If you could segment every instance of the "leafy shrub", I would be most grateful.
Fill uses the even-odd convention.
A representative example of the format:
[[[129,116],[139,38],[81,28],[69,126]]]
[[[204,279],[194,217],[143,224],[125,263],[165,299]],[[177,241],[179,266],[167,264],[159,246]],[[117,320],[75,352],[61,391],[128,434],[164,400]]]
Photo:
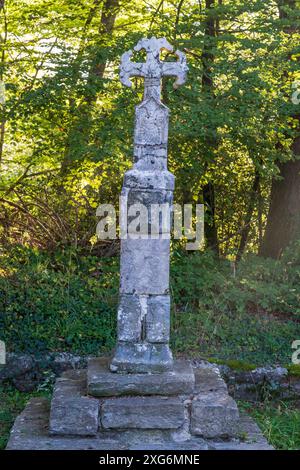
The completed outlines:
[[[118,290],[118,265],[116,259],[104,260],[90,256],[82,257],[77,253],[71,251],[58,253],[52,256],[29,250],[18,248],[8,255],[2,257],[5,274],[0,277],[0,325],[3,337],[11,349],[22,351],[35,352],[47,350],[70,350],[89,354],[109,349],[113,346],[115,338],[116,309]]]
[[[291,262],[287,253],[281,262],[252,256],[248,256],[233,270],[229,261],[216,259],[211,252],[202,253],[198,252],[192,253],[184,252],[174,253],[171,270],[173,305],[173,329],[172,342],[176,350],[211,357],[230,359],[235,358],[256,364],[275,363],[289,363],[291,358],[291,343],[300,336],[299,313],[300,298],[299,263],[293,249],[294,258]]]
[[[229,261],[216,259],[211,252],[188,252],[174,249],[171,261],[172,328],[171,335],[172,347],[176,353],[230,360],[235,359],[256,365],[272,363],[290,364],[292,342],[300,337],[299,310],[299,260],[294,249],[281,261],[266,260],[250,255],[240,263],[235,274]],[[86,354],[95,354],[111,350],[115,344],[116,332],[116,314],[118,298],[119,270],[118,258],[102,258],[82,255],[81,251],[63,250],[52,255],[21,247],[16,247],[2,253],[0,273],[0,319],[1,339],[6,340],[8,350],[34,352],[63,350]]]

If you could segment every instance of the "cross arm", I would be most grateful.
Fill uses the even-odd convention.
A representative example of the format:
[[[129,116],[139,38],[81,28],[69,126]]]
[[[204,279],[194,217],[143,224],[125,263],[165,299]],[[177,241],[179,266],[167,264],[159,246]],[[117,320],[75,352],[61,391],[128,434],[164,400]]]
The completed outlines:
[[[130,60],[133,54],[133,50],[130,50],[126,52],[121,56],[120,73],[120,80],[123,85],[130,87],[132,87],[132,83],[130,79],[130,77],[136,76],[140,77],[144,77],[145,75],[143,68],[144,68],[142,63],[137,63],[133,62]]]
[[[174,53],[178,57],[178,61],[174,62],[163,62],[162,65],[162,75],[165,76],[176,76],[176,78],[175,82],[173,86],[175,89],[179,86],[185,83],[188,69],[188,67],[186,63],[186,57],[184,53],[178,50]]]

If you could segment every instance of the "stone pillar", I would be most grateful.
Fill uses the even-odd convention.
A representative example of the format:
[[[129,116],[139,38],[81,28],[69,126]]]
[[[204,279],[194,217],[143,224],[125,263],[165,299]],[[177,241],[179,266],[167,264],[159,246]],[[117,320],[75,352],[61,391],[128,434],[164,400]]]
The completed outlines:
[[[134,373],[163,372],[173,368],[172,354],[169,346],[170,316],[169,275],[170,243],[170,225],[174,185],[174,176],[167,170],[168,108],[160,101],[161,79],[163,75],[178,75],[177,82],[183,83],[187,69],[183,53],[175,52],[181,60],[176,62],[161,62],[159,56],[162,47],[172,51],[172,46],[164,39],[140,40],[134,50],[146,49],[147,59],[144,64],[138,64],[130,61],[131,51],[123,54],[121,64],[121,81],[126,85],[132,85],[128,77],[137,75],[145,78],[144,100],[136,107],[134,139],[134,166],[125,174],[122,192],[121,216],[127,225],[126,238],[121,240],[121,263],[120,298],[118,312],[118,340],[114,356],[110,366],[111,371]],[[138,237],[130,233],[129,228],[135,217],[137,204],[147,207],[147,224]]]

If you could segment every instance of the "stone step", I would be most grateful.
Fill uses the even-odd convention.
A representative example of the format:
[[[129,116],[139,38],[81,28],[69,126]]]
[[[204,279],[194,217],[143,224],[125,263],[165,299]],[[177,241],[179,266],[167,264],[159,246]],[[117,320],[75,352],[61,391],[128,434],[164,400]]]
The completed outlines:
[[[236,403],[228,394],[226,385],[221,377],[218,369],[210,365],[203,365],[195,370],[186,361],[176,361],[174,371],[160,374],[123,374],[110,372],[108,368],[109,359],[104,358],[91,360],[87,371],[67,371],[56,381],[50,412],[50,435],[95,436],[100,429],[167,429],[178,430],[178,435],[195,435],[207,438],[217,438],[236,435],[239,419],[239,415]]]
[[[86,396],[87,385],[86,378],[86,370],[80,371],[69,371],[64,373],[61,378],[57,379],[55,385],[51,403],[49,431],[50,435],[64,435],[87,436],[97,435],[99,424],[99,409],[100,405],[99,400]]]
[[[131,395],[140,395],[144,396],[151,395],[181,395],[193,393],[195,382],[194,372],[190,364],[186,361],[174,361],[174,370],[157,374],[153,373],[143,374],[112,373],[109,369],[109,360],[106,358],[91,359],[88,365],[88,391],[89,395],[99,397]]]
[[[192,437],[184,441],[175,441],[167,431],[132,430],[128,431],[100,431],[93,437],[79,436],[75,437],[49,436],[49,412],[50,406],[48,400],[44,398],[33,398],[29,402],[22,413],[15,420],[6,449],[11,450],[101,450],[105,451],[116,450],[231,450],[273,450],[262,435],[258,427],[252,419],[247,416],[242,416],[239,428],[239,434],[245,436],[245,440],[207,440],[197,437]]]
[[[191,421],[190,432],[194,435],[199,435],[208,438],[235,436],[239,422],[239,412],[235,401],[226,393],[218,391],[198,394],[193,400],[191,406]]]
[[[194,435],[204,436],[206,438],[226,437],[231,436],[236,436],[239,423],[239,412],[235,401],[229,396],[226,385],[220,374],[219,369],[209,364],[203,364],[195,370],[195,380],[194,395],[191,404],[191,415],[190,432]]]
[[[105,399],[101,407],[101,424],[104,429],[178,429],[184,422],[184,401],[174,397],[156,397],[128,397]]]

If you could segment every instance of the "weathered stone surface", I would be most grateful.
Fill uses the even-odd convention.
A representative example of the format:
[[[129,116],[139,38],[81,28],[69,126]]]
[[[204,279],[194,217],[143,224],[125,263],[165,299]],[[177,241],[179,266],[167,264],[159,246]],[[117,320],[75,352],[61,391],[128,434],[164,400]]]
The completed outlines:
[[[131,87],[130,77],[136,76],[143,77],[145,86],[143,101],[135,109],[134,152],[135,161],[133,168],[125,174],[122,192],[121,212],[121,227],[126,226],[127,239],[121,238],[120,294],[154,295],[168,295],[169,289],[170,236],[171,215],[173,200],[174,177],[167,169],[167,153],[169,109],[161,102],[161,77],[166,76],[176,76],[175,87],[185,82],[187,69],[185,54],[176,50],[177,62],[160,61],[160,51],[162,47],[172,52],[172,47],[165,38],[153,38],[143,39],[137,43],[135,50],[146,49],[146,61],[143,63],[131,62],[132,51],[127,51],[122,55],[120,69],[120,80],[125,85]],[[149,302],[149,314],[139,316],[135,304],[132,311],[122,305],[119,314],[118,342],[115,355],[111,365],[111,370],[129,372],[160,372],[172,368],[172,355],[168,345],[169,337],[169,303],[167,298]],[[150,207],[154,212],[149,212]]]
[[[31,355],[24,354],[20,355],[6,355],[7,364],[0,368],[0,381],[5,380],[19,376],[31,371],[36,367],[36,364],[33,357]]]
[[[158,170],[141,170],[136,166],[132,169],[127,171],[124,176],[124,186],[130,188],[153,189],[174,190],[175,182],[175,177],[169,171],[165,170],[162,171]]]
[[[155,343],[166,343],[169,341],[170,331],[170,296],[168,295],[161,296],[160,294],[156,296],[149,296],[147,303],[146,328],[146,338],[148,342]]]
[[[118,341],[113,359],[110,366],[112,372],[143,373],[159,373],[173,369],[173,357],[168,344],[156,343],[158,344],[144,342],[140,343],[122,342]]]
[[[197,436],[182,442],[175,442],[170,436],[170,432],[165,430],[155,431],[148,430],[114,431],[101,431],[94,437],[79,437],[49,436],[48,426],[49,416],[49,401],[44,398],[35,398],[30,400],[23,412],[17,418],[14,424],[7,447],[8,450],[102,450],[106,451],[113,450],[133,450],[137,449],[146,450],[204,450],[208,449],[223,450],[271,450],[272,448],[267,442],[252,419],[247,416],[242,416],[240,422],[239,433],[245,436],[245,440],[241,441],[237,439],[217,442],[211,440],[207,441]]]
[[[127,192],[127,200],[128,206],[135,204],[142,204],[150,210],[152,204],[168,204],[171,206],[173,198],[173,192],[160,189],[147,190],[133,189],[129,189]]]
[[[138,342],[141,338],[141,327],[143,316],[143,311],[147,309],[147,300],[146,296],[140,296],[132,294],[121,294],[120,297],[118,311],[118,337],[119,341]]]
[[[55,435],[67,435],[90,436],[96,435],[98,428],[99,405],[98,401],[87,397],[81,397],[79,398],[75,398],[63,400],[53,399],[51,404],[50,427],[50,434]]]
[[[99,423],[99,401],[89,397],[83,396],[86,392],[86,371],[71,371],[64,374],[62,378],[57,379],[55,386],[51,403],[49,433],[55,435],[71,435],[88,436],[97,434]]]
[[[40,367],[38,363],[33,356],[26,354],[16,355],[18,354],[6,354],[6,364],[0,367],[0,383],[5,380],[10,380],[17,389],[23,392],[29,392],[34,390],[41,381],[43,376]]]
[[[133,239],[121,240],[121,254],[122,262],[120,272],[120,293],[153,294],[151,295],[169,294],[169,262],[170,258],[169,247],[170,241],[165,239],[150,239],[146,240],[140,239],[135,240]]]
[[[135,239],[138,225],[138,234],[139,238],[157,237],[161,234],[164,234],[166,239],[170,238],[171,213],[173,200],[173,192],[159,189],[155,190],[135,189],[123,188],[122,192],[122,196],[126,202],[128,232],[133,228]],[[129,232],[128,234],[129,238],[131,235]]]
[[[134,141],[135,145],[158,145],[167,144],[168,138],[168,117],[169,111],[166,106],[151,96],[149,99],[145,100],[139,105],[136,108],[136,117]]]
[[[118,311],[118,337],[119,341],[132,342],[136,343],[144,340],[153,343],[166,343],[169,341],[170,319],[170,299],[169,295],[161,296],[159,295],[155,296],[128,294],[121,294],[120,297]]]
[[[103,434],[99,433],[96,437],[87,437],[79,436],[75,437],[55,436],[49,435],[48,423],[49,421],[49,403],[47,399],[43,398],[32,398],[29,402],[23,412],[16,418],[7,446],[7,450],[94,450],[92,449],[102,450],[125,449],[125,444],[121,441],[119,436],[116,436],[112,433]]]
[[[163,160],[165,164],[165,168],[166,168],[167,162],[167,145],[155,145],[152,144],[148,145],[135,145],[134,147],[134,151],[135,163],[136,163],[143,160],[144,158],[149,157],[157,159],[161,159]]]
[[[126,86],[131,87],[132,85],[129,77],[137,76],[147,78],[151,78],[160,79],[164,76],[176,76],[176,80],[175,85],[176,87],[184,83],[186,79],[186,74],[188,70],[186,63],[186,59],[184,54],[177,50],[175,53],[178,58],[178,62],[170,62],[160,61],[160,50],[163,49],[173,52],[173,48],[165,38],[158,38],[153,37],[149,39],[141,39],[134,48],[135,51],[145,50],[147,55],[147,59],[145,63],[138,63],[130,61],[133,54],[131,50],[124,53],[121,58],[120,75],[121,82]]]
[[[239,422],[237,428],[237,436],[243,436],[243,440],[236,439],[229,441],[211,442],[211,444],[215,450],[274,450],[272,446],[268,443],[267,439],[263,436],[261,431],[258,426],[253,419],[244,413],[241,413]]]
[[[145,155],[141,158],[135,157],[136,158],[135,167],[137,170],[144,171],[163,171],[167,169],[167,159],[163,157],[161,157],[150,155]],[[150,190],[149,188],[146,190]],[[160,189],[162,188],[157,188]]]
[[[87,356],[80,356],[69,353],[58,352],[33,355],[29,354],[7,352],[6,357],[6,365],[0,368],[0,383],[4,380],[10,380],[17,389],[24,392],[29,392],[34,390],[45,381],[45,377],[46,377],[48,381],[52,374],[59,375],[64,371],[71,368],[81,368],[86,367],[88,358]],[[47,376],[44,375],[46,371],[48,372]]]
[[[181,426],[184,420],[184,404],[179,398],[167,397],[132,397],[108,399],[104,400],[101,409],[101,423],[103,428],[118,429],[128,429],[132,428],[139,429],[175,429]]]
[[[218,368],[212,365],[203,363],[202,365],[194,369],[195,377],[195,394],[205,393],[212,392],[220,391],[227,392],[227,387],[224,381],[221,376],[220,372]]]
[[[239,414],[237,406],[233,399],[225,391],[218,391],[216,392],[203,392],[196,396],[192,402],[191,407],[191,433],[193,434],[202,436],[206,438],[213,438],[229,436],[234,436],[237,431],[237,426],[239,418]]]
[[[137,395],[167,395],[188,394],[192,393],[194,386],[194,374],[190,364],[184,361],[174,361],[174,369],[170,372],[166,372],[158,374],[113,374],[109,371],[107,359],[99,358],[90,361],[88,367],[88,393],[93,396],[101,397],[106,396]]]

